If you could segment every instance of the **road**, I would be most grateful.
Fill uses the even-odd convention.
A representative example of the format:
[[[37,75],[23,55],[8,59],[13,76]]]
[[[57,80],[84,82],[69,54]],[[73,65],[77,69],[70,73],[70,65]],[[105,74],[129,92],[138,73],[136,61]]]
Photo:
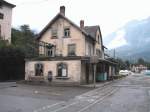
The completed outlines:
[[[141,74],[133,74],[121,80],[112,82],[111,84],[104,86],[102,86],[93,90],[92,88],[78,87],[51,87],[33,86],[17,85],[17,87],[14,86],[1,88],[1,83],[0,86],[0,112],[150,112],[150,76],[145,76]]]

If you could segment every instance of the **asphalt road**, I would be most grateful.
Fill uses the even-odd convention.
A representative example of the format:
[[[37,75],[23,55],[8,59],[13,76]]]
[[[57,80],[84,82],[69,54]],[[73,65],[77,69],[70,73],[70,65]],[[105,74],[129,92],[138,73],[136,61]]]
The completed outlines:
[[[8,86],[4,86],[5,84],[0,84],[0,112],[150,112],[150,76],[146,76],[139,74],[135,74],[129,76],[122,80],[112,82],[112,83],[103,87],[103,86],[100,87],[93,90],[91,89],[93,88],[77,87],[49,87],[37,86],[19,85],[18,84],[16,88],[15,83],[11,84],[10,85],[14,85],[14,86],[9,87],[9,83],[6,84]]]

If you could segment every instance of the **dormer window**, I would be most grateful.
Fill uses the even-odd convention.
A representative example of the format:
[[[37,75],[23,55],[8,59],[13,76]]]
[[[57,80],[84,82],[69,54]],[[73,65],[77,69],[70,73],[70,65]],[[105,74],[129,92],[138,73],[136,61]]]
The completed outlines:
[[[0,13],[0,19],[3,19],[4,18],[4,14]]]
[[[65,37],[70,37],[70,28],[65,28],[64,31],[64,37],[67,38]]]
[[[52,32],[52,38],[57,38],[57,29],[56,28],[52,28],[51,34]]]

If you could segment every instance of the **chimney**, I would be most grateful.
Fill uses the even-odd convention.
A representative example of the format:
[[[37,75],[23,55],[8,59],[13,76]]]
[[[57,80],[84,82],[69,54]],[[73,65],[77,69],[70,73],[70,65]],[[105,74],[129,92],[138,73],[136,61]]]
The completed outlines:
[[[83,29],[84,27],[84,20],[80,20],[80,28]]]
[[[65,6],[60,6],[60,14],[64,15],[65,17]]]

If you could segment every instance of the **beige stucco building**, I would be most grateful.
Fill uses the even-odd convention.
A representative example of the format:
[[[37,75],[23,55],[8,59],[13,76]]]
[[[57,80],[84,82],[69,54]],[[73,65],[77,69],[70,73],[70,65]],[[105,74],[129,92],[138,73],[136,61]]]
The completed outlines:
[[[25,68],[25,80],[42,80],[47,81],[49,75],[47,74],[52,74],[52,82],[71,83],[78,84],[82,84],[89,83],[93,82],[93,66],[90,61],[91,57],[92,56],[96,55],[101,61],[104,60],[104,47],[103,45],[101,32],[99,26],[84,26],[84,22],[82,19],[80,22],[80,27],[75,24],[65,16],[65,8],[66,7],[62,6],[60,8],[60,12],[50,21],[46,27],[42,30],[37,38],[39,45],[39,57],[37,58],[30,59],[26,59]]]
[[[9,3],[3,0],[1,0],[0,3],[0,39],[2,39],[8,41],[10,44],[11,40],[11,29],[12,15],[12,9],[16,6],[14,5]]]

